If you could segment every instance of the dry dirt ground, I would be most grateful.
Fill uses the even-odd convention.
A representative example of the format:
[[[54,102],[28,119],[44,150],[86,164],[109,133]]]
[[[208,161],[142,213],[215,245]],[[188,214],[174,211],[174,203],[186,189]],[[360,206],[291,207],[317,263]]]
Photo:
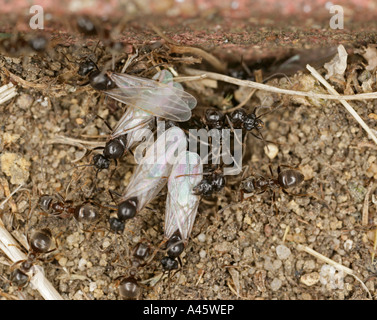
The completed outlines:
[[[287,165],[301,169],[305,176],[304,184],[292,192],[309,194],[303,197],[294,197],[278,192],[276,198],[277,215],[274,210],[270,192],[255,196],[249,201],[240,202],[238,190],[241,176],[227,177],[227,186],[222,192],[202,201],[191,237],[181,257],[182,265],[178,272],[162,274],[161,253],[149,264],[139,270],[138,278],[144,283],[141,299],[354,299],[368,299],[368,293],[354,277],[339,272],[326,266],[326,262],[298,249],[298,245],[307,246],[326,257],[353,270],[369,290],[372,298],[376,297],[376,268],[372,260],[376,214],[373,189],[369,195],[369,225],[363,228],[361,220],[367,190],[377,173],[376,147],[357,123],[338,102],[302,99],[257,91],[246,105],[248,111],[261,104],[274,109],[264,117],[264,139],[275,142],[278,148],[278,155],[272,161],[266,155],[263,142],[249,135],[243,165],[249,165],[243,176],[254,174],[269,175],[269,163],[276,174],[277,165]],[[128,272],[130,249],[143,239],[155,248],[162,242],[166,189],[134,219],[128,222],[122,235],[109,234],[107,219],[114,212],[104,206],[113,202],[107,190],[123,191],[134,169],[133,157],[129,155],[120,160],[110,180],[111,169],[99,172],[96,191],[89,193],[96,173],[92,167],[73,168],[91,162],[92,154],[75,163],[71,162],[83,155],[83,149],[73,145],[50,143],[58,136],[101,142],[110,131],[96,113],[104,118],[113,126],[122,115],[124,107],[92,89],[77,75],[78,63],[88,56],[103,65],[112,58],[112,53],[93,43],[86,48],[82,46],[56,46],[45,53],[13,57],[0,54],[1,84],[7,83],[11,77],[17,85],[18,96],[0,106],[1,172],[0,201],[6,198],[6,184],[12,192],[22,182],[23,188],[13,196],[14,209],[8,201],[1,213],[1,218],[15,237],[37,228],[48,227],[57,238],[58,248],[43,265],[45,274],[65,300],[98,299],[111,300],[120,299],[117,287],[117,279]],[[81,226],[72,218],[61,219],[44,214],[37,205],[39,195],[59,193],[77,204],[88,196],[101,205],[101,220],[95,226]],[[185,86],[198,100],[195,117],[208,107],[227,108],[237,106],[237,99],[226,99],[231,94],[237,98],[237,86],[219,83],[217,88]],[[0,290],[3,299],[14,298],[41,299],[39,293],[30,286],[20,289],[9,282],[10,266],[5,256],[0,257]],[[325,93],[318,85],[308,84],[303,71],[298,71],[288,78],[274,76],[267,84],[299,90],[314,90]],[[376,121],[376,101],[370,100],[351,103],[359,114],[372,129]],[[367,63],[360,57],[351,57],[345,82],[333,83],[341,93],[345,90],[348,76],[360,77]],[[247,74],[240,65],[235,65],[231,74],[246,78]],[[170,64],[180,73],[182,64],[172,60]],[[119,70],[126,59],[126,54],[115,67]],[[375,71],[371,87],[376,90]],[[355,84],[347,89],[357,93]],[[208,65],[193,65],[197,68],[208,68]],[[351,70],[356,64],[361,69]]]

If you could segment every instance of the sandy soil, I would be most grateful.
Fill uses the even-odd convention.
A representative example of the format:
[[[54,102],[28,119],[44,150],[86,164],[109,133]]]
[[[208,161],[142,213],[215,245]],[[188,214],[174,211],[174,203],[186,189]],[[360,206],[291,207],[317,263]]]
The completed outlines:
[[[239,202],[240,176],[227,178],[227,186],[222,192],[202,201],[191,238],[182,255],[182,268],[176,273],[162,273],[160,252],[150,264],[139,270],[138,278],[145,283],[141,299],[365,299],[370,296],[354,277],[347,275],[335,277],[326,276],[325,262],[297,249],[299,244],[310,248],[355,272],[375,298],[376,268],[372,260],[376,207],[370,200],[368,227],[361,226],[361,218],[368,186],[377,173],[376,147],[361,128],[339,103],[320,100],[295,99],[267,93],[256,93],[245,107],[250,110],[259,105],[275,107],[282,103],[281,107],[263,117],[266,125],[263,134],[266,140],[276,142],[279,152],[272,161],[265,155],[263,142],[249,136],[243,164],[250,166],[244,177],[254,173],[268,176],[270,163],[275,173],[279,164],[300,168],[305,176],[304,184],[292,192],[309,194],[304,197],[292,197],[279,192],[276,196],[277,215],[274,210],[270,192],[255,196],[249,201]],[[101,205],[114,204],[107,190],[123,191],[135,166],[131,154],[120,161],[110,180],[110,170],[104,170],[98,174],[98,191],[89,194],[95,174],[93,167],[74,168],[73,160],[83,155],[83,150],[71,145],[51,143],[58,135],[85,140],[101,141],[110,132],[102,120],[95,117],[97,113],[114,126],[123,113],[123,107],[87,86],[77,75],[78,62],[89,55],[102,66],[112,58],[111,51],[103,52],[101,45],[94,53],[94,44],[88,48],[80,46],[64,46],[51,48],[44,54],[20,57],[0,56],[1,84],[8,83],[9,76],[4,69],[28,82],[18,82],[18,96],[0,106],[1,142],[1,177],[6,180],[12,192],[21,182],[31,195],[32,215],[27,219],[30,207],[26,191],[17,193],[13,198],[16,208],[13,212],[8,202],[1,214],[2,219],[15,237],[36,228],[48,227],[57,238],[58,248],[52,255],[53,261],[42,263],[46,276],[65,299],[120,299],[116,280],[127,274],[129,265],[129,250],[144,238],[155,249],[163,239],[163,223],[165,207],[166,189],[138,216],[127,224],[123,236],[108,233],[107,219],[113,212],[104,206],[101,210],[102,218],[95,226],[82,227],[73,218],[61,219],[43,214],[36,205],[40,194],[59,194],[77,204],[89,197]],[[220,108],[227,94],[235,94],[236,86],[220,84],[214,91],[195,91],[192,87],[187,90],[198,98],[197,116],[206,108],[215,104]],[[0,288],[5,298],[14,297],[41,299],[40,295],[29,286],[20,290],[9,282],[10,268],[3,256],[0,262]],[[301,70],[289,77],[269,80],[268,84],[300,90],[304,88],[305,78]],[[372,100],[352,103],[360,116],[373,128],[375,124],[376,103]],[[241,66],[236,66],[232,74],[247,77]],[[92,160],[90,155],[75,164],[86,164]],[[4,179],[0,199],[5,199]],[[238,102],[233,99],[227,106],[235,106]],[[372,190],[368,200],[375,199]],[[181,70],[180,65],[173,62],[177,70]]]

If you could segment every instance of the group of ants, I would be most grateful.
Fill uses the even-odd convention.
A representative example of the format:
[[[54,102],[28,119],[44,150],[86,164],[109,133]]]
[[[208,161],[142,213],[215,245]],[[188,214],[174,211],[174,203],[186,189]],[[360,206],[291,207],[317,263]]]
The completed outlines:
[[[271,191],[273,195],[273,203],[276,210],[275,197],[276,191],[280,190],[285,193],[291,195],[287,190],[300,185],[304,180],[304,176],[299,170],[289,167],[283,169],[279,166],[277,170],[277,176],[274,176],[271,166],[269,166],[271,176],[253,175],[243,180],[240,184],[241,201],[244,201],[244,194],[261,194],[267,191]],[[239,129],[266,143],[261,133],[265,123],[260,118],[267,113],[257,116],[257,108],[250,112],[243,108],[239,108],[230,113],[226,114],[216,109],[209,109],[205,112],[203,122],[206,129],[220,129],[227,128]],[[38,260],[43,260],[42,257],[56,249],[52,249],[54,239],[49,228],[43,228],[32,232],[27,235],[29,247],[26,260],[20,261],[13,265],[10,279],[11,283],[21,288],[26,286],[30,281],[33,267]],[[86,201],[78,205],[60,196],[42,195],[39,200],[39,208],[47,214],[61,218],[73,217],[78,223],[92,223],[98,220],[99,212],[94,201]],[[141,285],[138,280],[138,269],[150,261],[153,254],[149,245],[141,241],[133,248],[130,259],[130,266],[127,276],[122,276],[117,283],[120,296],[125,299],[136,299],[140,297]],[[113,139],[109,138],[101,153],[93,155],[93,165],[97,170],[97,175],[100,170],[108,169],[112,160],[116,162],[126,153],[125,136],[121,136]],[[211,197],[215,193],[220,192],[227,183],[221,169],[208,166],[203,173],[203,178],[197,186],[192,190],[193,194],[203,197]],[[91,60],[87,60],[81,63],[79,70],[79,76],[87,76],[91,87],[100,92],[115,86],[103,72],[102,74]],[[179,233],[165,241],[167,255],[161,261],[163,269],[169,272],[179,268],[178,263],[182,265],[179,257],[185,248]],[[108,218],[109,230],[117,234],[122,234],[127,221],[135,216],[137,209],[128,207],[126,211],[118,208],[117,216]],[[179,125],[175,123],[171,125]]]

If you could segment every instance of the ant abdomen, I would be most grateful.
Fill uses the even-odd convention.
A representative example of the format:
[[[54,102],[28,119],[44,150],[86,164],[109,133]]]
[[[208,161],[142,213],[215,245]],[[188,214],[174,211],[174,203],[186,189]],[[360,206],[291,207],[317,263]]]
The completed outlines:
[[[30,246],[33,252],[39,253],[40,254],[45,253],[50,249],[52,242],[52,235],[50,230],[46,228],[44,229],[38,230],[33,233],[30,240]]]
[[[297,186],[303,182],[304,180],[304,176],[300,171],[293,169],[288,169],[279,173],[278,178],[278,182],[280,186],[284,189],[286,189],[291,188]]]
[[[129,300],[133,300],[137,299],[140,295],[141,291],[141,289],[137,281],[134,277],[131,276],[124,279],[120,282],[119,287],[119,292],[122,297],[123,298]]]
[[[99,214],[97,208],[91,204],[89,203],[85,203],[76,207],[74,213],[74,217],[78,222],[89,223],[95,222],[99,218]]]
[[[107,143],[103,152],[104,157],[108,159],[117,159],[121,157],[124,153],[126,149],[127,143],[127,139],[126,135],[122,135],[117,138],[111,140]]]

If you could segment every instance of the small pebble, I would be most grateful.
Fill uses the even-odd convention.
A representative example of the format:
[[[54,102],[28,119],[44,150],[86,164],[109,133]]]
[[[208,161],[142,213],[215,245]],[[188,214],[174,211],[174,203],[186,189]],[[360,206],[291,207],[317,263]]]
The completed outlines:
[[[282,260],[286,260],[291,254],[291,250],[287,247],[284,245],[278,245],[276,248],[276,252],[279,259]]]
[[[63,267],[66,266],[67,262],[68,261],[66,257],[60,257],[58,261],[59,265]]]
[[[320,276],[318,272],[314,272],[303,275],[300,279],[300,281],[304,284],[308,286],[312,286],[320,281]]]
[[[272,160],[273,159],[276,157],[279,151],[278,147],[274,144],[269,144],[265,146],[264,149],[265,154]]]
[[[274,291],[276,291],[280,289],[282,285],[282,281],[280,279],[276,278],[274,278],[270,285],[271,286],[271,290]]]
[[[79,233],[76,232],[68,236],[66,240],[68,245],[71,246],[75,245],[76,243],[76,246],[79,242]]]
[[[201,250],[199,253],[200,258],[202,258],[202,259],[206,257],[206,251],[205,250]]]
[[[86,259],[81,258],[79,261],[78,265],[78,269],[81,271],[85,270],[85,268],[87,261]]]
[[[5,152],[0,157],[1,169],[7,176],[11,177],[10,183],[17,185],[26,183],[29,177],[29,170],[31,163],[19,155],[15,153]]]
[[[349,239],[347,240],[346,240],[344,244],[344,248],[346,251],[350,251],[352,249],[353,245],[353,241]]]
[[[198,235],[198,241],[202,242],[203,244],[205,242],[206,238],[205,234],[202,233]]]
[[[97,286],[96,282],[91,282],[89,285],[89,291],[92,292],[97,288]]]

